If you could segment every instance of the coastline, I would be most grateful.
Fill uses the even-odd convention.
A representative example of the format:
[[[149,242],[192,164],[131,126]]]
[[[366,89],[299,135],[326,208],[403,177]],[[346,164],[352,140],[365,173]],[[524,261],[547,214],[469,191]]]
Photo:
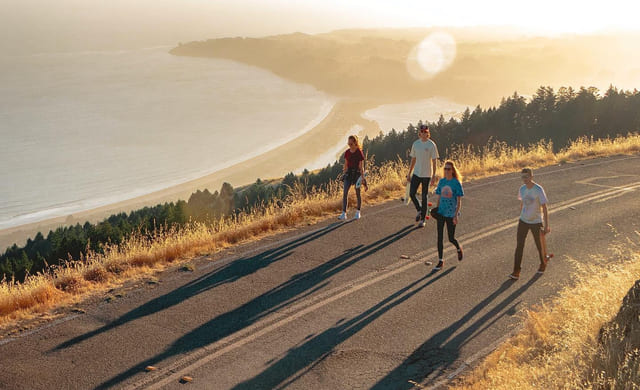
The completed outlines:
[[[187,200],[193,192],[207,188],[212,192],[219,189],[224,182],[228,182],[235,188],[254,183],[258,178],[263,179],[281,178],[289,172],[303,169],[334,148],[343,137],[346,146],[345,134],[349,129],[356,128],[361,129],[359,136],[376,136],[381,130],[377,122],[363,117],[363,113],[386,102],[370,100],[338,99],[328,115],[313,128],[286,143],[250,159],[219,170],[208,175],[141,196],[107,205],[63,216],[43,220],[0,230],[0,249],[3,250],[14,243],[22,245],[27,238],[32,237],[39,231],[46,236],[48,232],[62,226],[98,222],[114,214],[123,212],[127,213],[148,206],[180,200]]]
[[[160,171],[154,176],[162,182],[150,182],[138,181],[133,183],[129,179],[129,185],[123,185],[123,189],[117,192],[102,193],[94,190],[91,195],[78,196],[79,200],[51,204],[44,208],[16,215],[9,219],[0,219],[0,231],[6,229],[79,213],[108,205],[115,204],[133,199],[180,185],[187,182],[201,178],[256,157],[287,143],[310,131],[325,119],[336,104],[336,97],[326,97],[317,115],[306,124],[297,128],[292,128],[284,134],[278,134],[278,138],[274,139],[266,131],[259,142],[253,142],[256,146],[242,155],[238,154],[231,158],[227,158],[209,165],[198,165],[199,170],[190,170],[194,165],[185,166],[182,163],[183,169],[176,172],[167,172],[163,175]],[[219,145],[215,145],[217,139],[210,139],[208,143],[201,143],[200,153],[209,149],[209,144],[213,142],[212,147],[218,149]],[[235,134],[232,138],[241,136],[239,134]],[[6,218],[4,213],[1,217]],[[170,152],[166,151],[168,157]],[[173,157],[174,160],[180,157]]]

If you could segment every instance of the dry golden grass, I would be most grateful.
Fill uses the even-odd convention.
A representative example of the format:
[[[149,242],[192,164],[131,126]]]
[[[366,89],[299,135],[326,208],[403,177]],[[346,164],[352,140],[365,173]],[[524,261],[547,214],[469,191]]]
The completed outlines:
[[[606,380],[602,377],[597,384],[588,380],[599,375],[591,370],[600,354],[615,354],[621,351],[604,351],[599,347],[598,340],[600,329],[616,315],[627,292],[634,284],[640,274],[640,248],[630,240],[626,245],[615,248],[621,261],[604,265],[589,265],[573,260],[577,272],[575,284],[566,288],[551,302],[525,312],[522,330],[485,358],[483,362],[458,383],[448,388],[457,390],[488,389],[577,389],[600,387]]]
[[[583,159],[616,155],[621,154],[633,154],[640,153],[640,134],[633,133],[623,137],[619,137],[612,139],[595,140],[586,136],[572,141],[568,147],[556,153],[553,152],[553,145],[549,142],[542,141],[535,145],[527,147],[509,147],[505,142],[493,142],[483,148],[480,153],[474,153],[470,147],[460,147],[452,151],[450,158],[455,161],[458,167],[467,179],[478,178],[516,171],[525,167],[534,168]]]
[[[336,213],[341,207],[341,183],[335,182],[325,191],[304,191],[300,188],[294,188],[294,195],[280,207],[270,204],[231,220],[223,220],[208,225],[195,223],[179,229],[171,227],[158,229],[151,236],[135,235],[119,246],[107,246],[103,254],[89,253],[81,259],[30,277],[22,284],[6,281],[0,282],[0,326],[7,328],[19,321],[48,313],[107,290],[189,259],[218,251],[233,245],[262,237],[304,223],[311,223]],[[548,143],[542,142],[527,148],[508,148],[504,144],[496,143],[486,148],[482,156],[475,155],[464,149],[460,149],[451,155],[467,178],[479,178],[516,170],[524,166],[537,167],[587,157],[640,152],[640,137],[637,133],[613,140],[597,141],[582,139],[574,142],[570,148],[554,155]],[[369,190],[363,193],[363,202],[370,205],[398,197],[404,188],[404,177],[407,167],[402,162],[391,162],[381,167],[370,169],[368,178]]]
[[[103,292],[128,280],[132,280],[188,259],[217,251],[239,243],[255,240],[270,234],[334,214],[341,206],[341,186],[336,181],[325,191],[303,191],[299,188],[294,190],[294,195],[281,207],[271,204],[258,208],[252,212],[240,215],[234,220],[221,220],[213,224],[194,223],[180,229],[173,227],[161,227],[151,235],[134,235],[122,244],[107,246],[102,254],[90,252],[77,261],[68,262],[64,266],[53,268],[47,273],[31,276],[22,284],[6,281],[0,283],[0,326],[9,327],[18,320],[31,318],[35,315],[57,308],[68,306],[92,294]],[[380,168],[372,169],[369,174],[370,189],[363,194],[363,201],[372,204],[390,199],[402,188],[399,173],[406,169],[398,163],[391,163]]]

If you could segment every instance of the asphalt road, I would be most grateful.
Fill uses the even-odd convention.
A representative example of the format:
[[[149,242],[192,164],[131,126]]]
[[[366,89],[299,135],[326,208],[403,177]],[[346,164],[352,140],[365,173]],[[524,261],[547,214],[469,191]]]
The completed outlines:
[[[555,254],[543,276],[536,275],[538,257],[531,236],[527,239],[521,279],[513,282],[506,277],[512,270],[519,202],[515,196],[521,181],[517,173],[466,183],[463,210],[456,235],[466,251],[464,261],[458,262],[452,246],[445,241],[445,269],[432,273],[436,258],[435,223],[432,219],[423,230],[414,226],[415,209],[396,200],[374,207],[363,206],[363,219],[342,223],[332,220],[230,250],[211,258],[198,259],[194,272],[168,271],[159,276],[159,283],[142,283],[113,292],[118,298],[85,305],[83,313],[72,314],[54,323],[0,342],[0,389],[86,389],[90,388],[215,389],[264,389],[288,387],[294,389],[410,389],[412,381],[427,386],[439,386],[464,371],[518,328],[523,310],[550,298],[572,281],[575,262],[607,262],[614,254],[610,246],[640,232],[640,156],[618,156],[550,167],[534,172],[534,179],[544,187],[549,198],[550,221],[549,250]],[[192,382],[180,383],[182,376],[191,376]],[[144,371],[147,366],[157,367],[155,371]]]

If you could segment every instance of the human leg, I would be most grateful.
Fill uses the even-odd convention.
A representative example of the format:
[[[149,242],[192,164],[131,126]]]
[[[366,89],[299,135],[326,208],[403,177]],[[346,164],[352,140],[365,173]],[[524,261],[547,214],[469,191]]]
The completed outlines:
[[[521,220],[519,220],[517,231],[517,246],[515,251],[514,260],[514,265],[513,276],[518,277],[520,273],[521,269],[521,264],[523,255],[523,251],[527,234],[529,230],[529,225]]]
[[[350,181],[346,178],[343,183],[343,194],[342,211],[346,213],[348,202],[348,192],[351,185]]]
[[[460,246],[458,242],[455,238],[455,232],[456,226],[453,222],[453,218],[445,218],[446,223],[449,242],[451,243],[459,250]]]
[[[437,221],[437,242],[438,256],[439,260],[443,260],[443,242],[444,228],[445,222],[443,218],[438,218]]]
[[[410,185],[410,198],[417,212],[421,212],[421,207],[417,198],[416,195],[418,187],[420,184],[420,179],[417,175],[412,175]]]
[[[542,224],[531,225],[531,230],[534,237],[534,241],[539,254],[540,264],[539,272],[544,272],[546,268],[546,254],[543,249],[542,242],[543,237],[542,236],[541,231]]]
[[[456,226],[453,222],[453,218],[446,218],[447,228],[448,237],[449,241],[450,242],[456,247],[458,260],[461,261],[463,258],[463,252],[461,247],[459,243],[455,238],[455,234]]]
[[[540,228],[540,232],[539,234],[543,257],[539,268],[538,273],[544,273],[545,270],[549,259],[553,257],[553,254],[551,254],[547,252],[546,240],[546,235],[543,230],[544,229]]]
[[[420,178],[421,182],[422,198],[420,213],[421,211],[421,220],[425,220],[428,203],[428,190],[429,186],[430,178]]]
[[[344,182],[343,183],[343,195],[342,208],[342,212],[338,219],[343,220],[347,218],[346,214],[348,198],[348,192],[351,184],[350,184],[349,180],[345,178]]]
[[[535,244],[538,251],[539,257],[541,262],[543,261],[544,257],[544,256],[541,243],[540,232],[541,224],[532,224],[534,225],[530,225],[530,229],[533,235]]]

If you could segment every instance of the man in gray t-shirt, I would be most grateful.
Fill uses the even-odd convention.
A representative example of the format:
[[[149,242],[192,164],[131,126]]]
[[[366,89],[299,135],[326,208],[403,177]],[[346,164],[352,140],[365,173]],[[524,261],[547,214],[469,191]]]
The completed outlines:
[[[517,244],[514,257],[514,268],[513,273],[508,276],[515,281],[520,277],[521,266],[526,237],[530,230],[533,235],[535,244],[538,250],[540,265],[537,273],[541,274],[545,272],[548,261],[554,254],[547,254],[545,235],[550,232],[547,205],[548,201],[544,189],[538,184],[533,181],[533,171],[529,168],[524,168],[521,172],[521,177],[524,183],[519,189],[518,194],[518,198],[521,202],[520,217],[517,230]]]
[[[421,125],[419,131],[419,139],[413,143],[410,154],[411,160],[409,171],[406,178],[410,185],[410,197],[418,213],[415,220],[419,223],[418,227],[423,227],[426,215],[427,205],[427,196],[430,181],[435,183],[436,164],[439,157],[436,144],[430,138],[430,131],[427,125]],[[420,204],[416,196],[418,186],[422,186],[422,202]]]

